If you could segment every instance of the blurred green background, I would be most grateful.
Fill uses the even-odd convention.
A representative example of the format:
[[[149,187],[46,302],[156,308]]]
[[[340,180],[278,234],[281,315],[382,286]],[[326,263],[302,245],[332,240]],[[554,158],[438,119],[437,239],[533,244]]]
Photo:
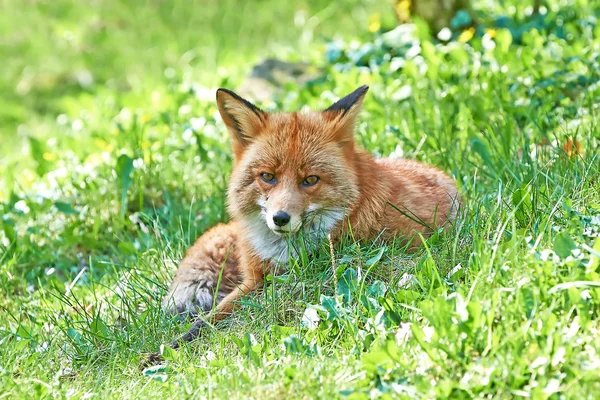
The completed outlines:
[[[112,90],[118,93],[132,92],[148,96],[164,81],[164,74],[170,72],[211,88],[229,81],[236,83],[261,59],[274,56],[289,61],[310,61],[314,54],[313,44],[322,43],[336,35],[349,39],[365,36],[368,15],[379,12],[393,20],[391,3],[379,0],[306,1],[174,0],[169,1],[137,0],[128,1],[108,0],[73,1],[64,0],[1,0],[0,5],[0,53],[2,57],[0,91],[3,105],[0,109],[0,152],[3,164],[23,157],[23,137],[28,134],[37,134],[48,129],[43,122],[71,110],[72,101],[85,102],[100,91]]]

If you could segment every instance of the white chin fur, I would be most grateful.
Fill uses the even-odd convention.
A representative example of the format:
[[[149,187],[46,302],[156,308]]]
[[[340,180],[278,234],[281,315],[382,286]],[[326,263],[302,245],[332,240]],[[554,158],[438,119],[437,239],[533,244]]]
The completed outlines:
[[[289,240],[295,240],[284,233],[275,232],[274,229],[281,229],[265,218],[265,214],[255,214],[241,219],[242,226],[247,230],[250,243],[257,255],[263,260],[269,260],[279,264],[288,264],[290,256],[297,257],[297,252],[294,246],[288,246]],[[307,234],[306,246],[309,251],[316,246],[321,238],[326,236],[343,218],[344,214],[343,210],[333,210],[321,215],[309,226],[310,230]],[[301,225],[297,224],[296,231]]]
[[[240,221],[245,229],[248,233],[248,238],[252,247],[258,256],[263,260],[269,260],[278,263],[287,264],[289,260],[289,253],[287,239],[281,235],[274,232],[268,225],[264,218],[260,214],[250,216],[246,216]]]
[[[267,212],[265,215],[265,220],[267,220],[262,223],[266,223],[269,229],[280,236],[282,232],[283,233],[296,233],[300,228],[302,224],[301,219],[296,217],[292,216],[290,223],[288,225],[281,227],[277,226],[273,221],[273,215]],[[277,231],[283,231],[281,232],[275,232]]]

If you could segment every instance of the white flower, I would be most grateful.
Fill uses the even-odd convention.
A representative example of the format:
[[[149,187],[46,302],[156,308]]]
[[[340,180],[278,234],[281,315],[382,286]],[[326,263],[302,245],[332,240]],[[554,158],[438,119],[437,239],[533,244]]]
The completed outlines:
[[[548,363],[548,358],[544,357],[538,357],[530,364],[530,368],[532,369],[536,369]]]
[[[391,99],[395,101],[402,101],[410,97],[412,93],[412,89],[410,85],[405,85],[400,88],[393,94],[392,93]]]
[[[188,128],[189,129],[185,129],[182,135],[182,138],[186,143],[191,144],[195,144],[196,142],[196,138],[194,135],[194,134],[193,130]]]
[[[410,329],[411,323],[409,322],[402,322],[398,330],[395,335],[395,338],[398,345],[400,345],[406,342],[409,338],[411,334],[411,330]]]
[[[424,328],[423,326],[424,340],[429,343],[430,343],[434,333],[435,333],[435,329],[431,326],[425,326]]]
[[[63,114],[61,114],[57,116],[57,124],[61,125],[65,125],[68,123],[68,119],[67,115]]]
[[[468,320],[469,314],[467,308],[467,303],[463,297],[459,294],[457,294],[456,301],[456,311],[461,321],[464,322]]]
[[[590,294],[589,290],[585,289],[587,290],[583,290],[580,295],[581,295],[582,299],[586,300],[590,300],[592,298]]]
[[[138,158],[133,161],[133,166],[135,169],[139,169],[143,167],[144,163],[144,162],[142,158]]]
[[[448,41],[450,40],[452,36],[452,31],[447,27],[445,27],[438,33],[437,38],[442,41]]]
[[[20,200],[14,204],[14,206],[15,210],[16,210],[23,213],[24,214],[28,214],[30,211],[30,209],[27,204],[24,200]]]
[[[482,41],[482,46],[487,50],[493,50],[496,46],[496,44],[492,38],[490,34],[487,33],[483,36]]]
[[[397,145],[393,152],[391,154],[390,152],[389,158],[396,159],[401,159],[403,156],[404,155],[403,150],[401,144],[397,144]]]
[[[195,96],[198,100],[210,102],[214,101],[216,89],[212,88],[208,88],[203,86],[196,83],[195,82],[192,86],[193,92]]]
[[[560,381],[556,379],[550,379],[548,383],[544,390],[545,393],[550,394],[556,393],[559,389],[560,385]]]
[[[94,83],[94,79],[93,75],[90,71],[86,70],[80,70],[75,73],[75,75],[76,79],[80,85],[81,86],[85,88],[90,86]]]
[[[305,309],[303,316],[301,320],[301,326],[312,330],[317,328],[320,320],[317,310],[315,310],[315,309],[310,307]]]
[[[191,118],[190,121],[191,128],[196,132],[197,132],[202,129],[205,125],[206,123],[206,119],[202,117],[198,118]]]
[[[216,359],[216,357],[215,353],[210,350],[208,350],[205,354],[204,358],[205,356],[206,361],[212,361]]]
[[[564,357],[566,352],[565,347],[559,347],[555,352],[555,353],[552,358],[552,366],[554,367],[563,362],[564,362],[565,358]]]
[[[179,108],[178,113],[180,116],[188,114],[192,111],[192,107],[190,105],[184,104]]]
[[[119,122],[122,123],[126,123],[130,121],[132,116],[131,110],[126,107],[122,109],[121,110],[115,119]]]
[[[414,275],[412,274],[405,274],[400,280],[398,283],[398,287],[405,289],[408,289],[413,286],[413,282],[412,281],[414,277]]]

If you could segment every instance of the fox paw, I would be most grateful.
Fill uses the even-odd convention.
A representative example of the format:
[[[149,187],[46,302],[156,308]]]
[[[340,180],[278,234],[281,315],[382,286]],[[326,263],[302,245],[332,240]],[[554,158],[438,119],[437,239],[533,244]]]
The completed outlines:
[[[206,313],[212,309],[214,302],[214,296],[213,298],[214,289],[209,287],[210,283],[205,281],[194,281],[196,282],[183,283],[171,288],[163,300],[162,307],[165,312],[173,315],[178,314],[184,316],[194,317],[202,313]]]

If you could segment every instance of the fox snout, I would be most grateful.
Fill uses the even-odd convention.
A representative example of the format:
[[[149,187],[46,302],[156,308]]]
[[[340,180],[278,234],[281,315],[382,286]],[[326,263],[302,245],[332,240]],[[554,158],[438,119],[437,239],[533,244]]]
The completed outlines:
[[[271,208],[267,207],[264,214],[269,229],[278,234],[296,233],[300,228],[302,224],[302,212],[296,212],[280,207],[275,207]]]
[[[283,211],[277,211],[273,216],[273,221],[275,225],[279,227],[283,227],[287,225],[290,221],[291,217],[287,212]]]

